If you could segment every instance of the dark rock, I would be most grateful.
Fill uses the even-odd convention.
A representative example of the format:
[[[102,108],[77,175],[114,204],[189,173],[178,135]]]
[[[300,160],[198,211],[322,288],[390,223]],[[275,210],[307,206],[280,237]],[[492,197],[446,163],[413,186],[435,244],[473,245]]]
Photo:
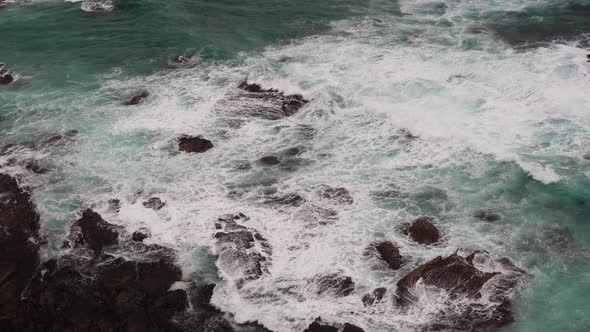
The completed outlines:
[[[224,221],[224,231],[215,233],[216,243],[216,247],[218,254],[217,260],[220,267],[224,272],[233,277],[240,280],[238,283],[249,280],[259,279],[263,274],[268,272],[268,267],[271,263],[271,259],[272,250],[268,242],[259,232],[254,229],[245,227],[236,223],[235,219],[223,217],[220,221]]]
[[[298,155],[303,152],[302,151],[300,148],[296,147],[291,147],[293,148],[289,148],[282,152],[286,156],[294,156]]]
[[[491,222],[495,222],[501,220],[501,216],[498,214],[488,210],[480,210],[474,217],[482,221]]]
[[[441,311],[441,321],[448,322],[443,325],[444,329],[477,330],[489,327],[497,327],[505,325],[513,320],[510,308],[510,301],[507,293],[514,288],[523,275],[518,269],[512,269],[507,272],[483,272],[476,267],[475,262],[483,263],[490,260],[488,254],[484,252],[476,252],[466,257],[454,254],[445,258],[438,257],[416,268],[398,282],[396,294],[399,305],[406,306],[413,305],[417,299],[413,293],[413,289],[418,281],[424,285],[438,288],[445,291],[449,296],[450,301],[462,301],[463,305],[458,308],[449,303],[449,308]],[[486,291],[484,299],[484,285]]]
[[[150,231],[146,228],[141,228],[132,233],[132,240],[137,242],[141,242],[145,239],[150,237],[151,235]]]
[[[350,295],[355,289],[355,284],[350,277],[345,276],[335,273],[331,274],[326,274],[315,277],[315,282],[318,287],[317,291],[318,295],[327,294],[339,297],[346,296]]]
[[[83,212],[81,218],[77,220],[72,224],[68,238],[75,248],[78,247],[87,247],[93,250],[96,255],[100,254],[104,246],[116,245],[118,241],[120,227],[110,224],[103,220],[99,214],[89,209],[88,209]]]
[[[296,212],[293,216],[295,220],[301,221],[307,228],[312,228],[318,226],[333,225],[338,219],[338,213],[336,210],[325,208],[318,206],[310,204],[304,206]]]
[[[380,241],[370,245],[367,251],[368,254],[375,254],[384,260],[391,269],[396,270],[400,268],[402,264],[402,256],[400,255],[399,248],[389,241]]]
[[[381,301],[384,297],[387,291],[386,288],[381,287],[373,290],[372,293],[365,294],[362,298],[362,301],[365,306],[370,306]]]
[[[304,203],[305,203],[305,199],[301,196],[299,194],[293,193],[288,193],[290,194],[280,195],[272,195],[266,198],[264,201],[265,204],[281,205],[300,206]]]
[[[156,211],[157,211],[163,208],[166,204],[165,202],[161,201],[161,199],[157,197],[152,197],[147,200],[148,201],[143,202],[143,206],[147,208],[150,208]]]
[[[39,217],[30,199],[30,195],[20,188],[16,180],[7,174],[0,174],[0,328],[5,320],[12,322],[22,319],[22,306],[20,302],[21,294],[33,276],[39,263],[38,249],[39,233]],[[18,330],[12,328],[8,330]]]
[[[3,122],[7,120],[7,119],[5,116],[1,116],[0,114],[0,122]]]
[[[9,73],[6,73],[1,76],[0,77],[0,85],[7,85],[13,82],[14,82],[14,77],[13,75]]]
[[[316,322],[311,323],[307,329],[302,332],[338,332],[338,328],[334,326],[320,324],[322,323],[318,321],[314,321]]]
[[[359,327],[356,326],[348,323],[345,323],[343,327],[342,332],[364,332],[364,330]]]
[[[144,91],[134,96],[133,96],[124,103],[124,105],[130,106],[131,105],[137,105],[145,101],[149,95],[150,94],[146,91]]]
[[[118,199],[111,199],[107,202],[110,209],[116,212],[119,212],[121,207],[121,201]]]
[[[26,169],[36,174],[45,174],[49,172],[50,171],[46,168],[40,165],[39,165],[37,161],[31,160],[33,161],[29,161],[25,162],[25,169]]]
[[[260,162],[266,165],[276,165],[280,164],[280,159],[277,157],[272,155],[268,155],[261,158],[260,157]]]
[[[349,205],[354,202],[353,198],[350,193],[347,189],[342,187],[336,188],[324,185],[319,191],[318,194],[320,198],[328,200],[336,204],[345,204]]]
[[[417,219],[411,224],[406,224],[402,225],[402,234],[410,236],[414,241],[423,244],[427,245],[438,242],[440,238],[440,232],[434,225],[431,218],[427,217],[422,217]]]
[[[206,139],[200,137],[196,137],[184,135],[177,139],[179,147],[179,150],[186,152],[193,153],[202,153],[214,147],[212,142]]]

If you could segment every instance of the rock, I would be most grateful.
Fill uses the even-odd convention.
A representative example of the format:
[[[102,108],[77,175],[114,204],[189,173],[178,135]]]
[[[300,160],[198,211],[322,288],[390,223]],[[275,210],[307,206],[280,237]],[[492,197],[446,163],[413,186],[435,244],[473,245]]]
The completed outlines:
[[[404,307],[417,304],[418,299],[413,290],[419,280],[422,286],[434,287],[447,293],[450,301],[461,301],[461,306],[456,306],[451,303],[446,309],[441,310],[441,321],[445,322],[444,329],[477,330],[489,327],[497,327],[505,325],[513,320],[510,308],[510,297],[506,295],[516,286],[517,282],[523,275],[521,271],[514,269],[498,271],[496,263],[484,252],[475,252],[466,257],[454,254],[444,258],[438,257],[416,268],[398,282],[396,294],[398,304]],[[486,264],[486,272],[477,268]]]
[[[355,288],[355,284],[352,280],[352,278],[335,273],[330,274],[326,274],[317,276],[314,280],[317,286],[317,294],[320,295],[327,294],[339,297],[348,296],[353,292]]]
[[[68,237],[74,248],[81,247],[87,247],[93,251],[97,257],[101,252],[103,247],[117,244],[118,240],[120,227],[110,224],[103,220],[99,214],[89,209],[83,211],[81,218],[75,221],[70,228],[70,233]]]
[[[422,217],[417,219],[411,224],[407,224],[402,225],[402,234],[410,236],[414,241],[418,243],[427,245],[438,242],[440,238],[440,233],[438,229],[433,225],[431,218],[427,217]]]
[[[12,83],[13,81],[14,83],[14,77],[13,75],[9,73],[6,73],[1,76],[0,77],[0,85],[7,85]]]
[[[325,208],[318,206],[310,204],[306,204],[293,214],[293,219],[302,222],[306,228],[314,228],[312,227],[331,225],[335,223],[338,219],[338,213],[336,210]]]
[[[276,165],[280,164],[281,160],[277,157],[272,155],[268,155],[261,158],[260,157],[260,161],[262,164],[269,165]]]
[[[324,185],[319,191],[318,194],[322,199],[328,200],[336,204],[344,204],[349,205],[353,203],[354,201],[350,193],[347,189],[342,187],[336,188]]]
[[[39,165],[37,161],[31,160],[33,161],[29,161],[25,162],[25,169],[26,169],[36,174],[45,174],[49,172],[50,171],[46,168],[40,165]]]
[[[501,220],[501,216],[500,215],[489,210],[480,210],[474,217],[482,221],[491,222],[495,222]]]
[[[387,291],[386,288],[381,287],[373,290],[372,293],[365,294],[362,298],[362,301],[365,306],[370,306],[381,301],[384,297]]]
[[[153,209],[153,210],[157,211],[163,208],[166,204],[165,202],[161,201],[161,199],[157,197],[152,197],[142,203],[144,207]]]
[[[239,283],[260,278],[263,274],[268,272],[268,268],[271,262],[272,250],[268,242],[259,232],[254,229],[237,224],[235,219],[224,217],[219,221],[224,221],[224,231],[215,233],[214,236],[216,240],[216,248],[218,255],[217,261],[221,269]]]
[[[109,199],[107,203],[110,209],[118,213],[120,211],[121,205],[121,201],[118,199]]]
[[[391,269],[396,270],[400,268],[402,264],[402,256],[400,255],[399,248],[389,241],[379,241],[381,242],[376,242],[370,245],[367,251],[368,254],[375,254],[383,260]]]
[[[132,240],[137,242],[141,242],[145,239],[150,237],[151,236],[151,232],[146,228],[141,228],[132,233]]]
[[[175,259],[173,251],[165,247],[121,240],[111,246],[109,253],[98,254],[92,259],[81,258],[78,251],[66,251],[56,259],[44,263],[37,271],[24,298],[25,316],[17,330],[24,331],[84,331],[88,330],[107,331],[180,331],[171,320],[173,316],[184,311],[188,306],[186,291],[180,289],[169,290],[173,283],[181,280],[182,273],[179,267],[174,264]],[[97,240],[90,240],[98,234],[112,234],[108,231],[118,228],[104,221],[101,216],[88,210],[83,212],[83,217],[72,224],[70,232],[70,241],[89,250],[95,250]],[[92,229],[91,236],[86,236],[84,241],[77,242],[77,237],[71,234],[88,233],[87,229]],[[113,243],[113,238],[109,236],[109,243]],[[120,239],[128,239],[127,235]]]
[[[223,100],[219,103],[218,108],[225,111],[233,113],[237,116],[242,116],[246,114],[250,116],[271,120],[278,120],[292,115],[298,112],[308,101],[304,99],[301,95],[287,95],[275,89],[263,89],[259,84],[244,82],[237,87],[243,91],[234,95],[227,99]]]
[[[265,204],[281,205],[300,206],[304,203],[305,203],[305,199],[301,196],[299,194],[293,193],[288,193],[290,194],[278,195],[271,195],[267,197],[264,201]]]
[[[8,119],[4,116],[0,115],[0,122],[3,122],[7,120]]]
[[[200,137],[196,137],[183,135],[177,139],[180,151],[192,153],[202,153],[214,147],[213,143],[206,139]]]
[[[295,156],[301,154],[303,151],[298,147],[292,147],[283,151],[282,154],[286,156]]]
[[[317,318],[314,322],[309,325],[307,329],[302,332],[360,332],[364,332],[364,330],[354,325],[348,323],[342,324],[329,325],[322,323],[321,318]]]
[[[343,327],[342,332],[364,332],[364,330],[359,327],[356,326],[348,323],[345,323]]]
[[[30,199],[30,195],[20,188],[16,180],[7,174],[0,174],[0,328],[4,321],[14,321],[22,319],[22,306],[20,302],[21,294],[33,276],[39,264],[38,248],[39,236],[39,217]],[[8,330],[18,330],[12,328]]]
[[[124,103],[124,105],[130,106],[133,105],[137,105],[145,101],[149,95],[150,94],[146,91],[144,91],[134,96],[133,96]]]

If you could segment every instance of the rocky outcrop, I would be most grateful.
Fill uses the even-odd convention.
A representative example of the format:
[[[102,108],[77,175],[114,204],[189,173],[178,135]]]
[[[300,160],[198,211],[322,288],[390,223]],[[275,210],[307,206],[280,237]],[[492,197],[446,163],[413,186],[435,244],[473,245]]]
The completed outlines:
[[[276,120],[291,116],[298,112],[308,101],[298,94],[291,95],[287,95],[275,89],[263,89],[259,84],[243,82],[238,87],[238,92],[221,101],[216,107],[222,111],[239,116],[244,116],[244,115],[271,120]]]
[[[335,204],[344,205],[349,205],[355,201],[349,191],[345,188],[341,187],[336,188],[325,185],[318,191],[318,196],[322,199],[327,200]]]
[[[179,150],[190,153],[202,153],[214,147],[212,142],[199,136],[193,136],[183,135],[177,139]]]
[[[149,93],[147,91],[143,91],[139,93],[138,94],[131,97],[126,101],[125,100],[124,105],[130,106],[135,105],[141,104],[142,103],[149,97]]]
[[[407,223],[402,226],[401,230],[403,234],[408,236],[416,242],[422,244],[427,245],[435,243],[439,241],[440,237],[440,232],[432,222],[432,218],[426,217],[420,217],[410,224]]]
[[[4,63],[0,63],[0,85],[7,85],[13,83],[15,79],[14,75],[5,68],[5,64]],[[1,6],[1,2],[0,4]]]
[[[261,158],[260,157],[260,161],[262,164],[272,166],[277,165],[281,163],[280,159],[276,156],[272,155],[268,155]]]
[[[237,224],[248,217],[238,215],[234,216],[230,215],[219,219],[219,223],[223,230],[214,234],[216,241],[216,248],[218,256],[217,260],[218,266],[224,273],[240,284],[245,281],[257,279],[267,272],[271,261],[272,250],[269,243],[259,232],[254,229]]]
[[[399,248],[390,241],[382,241],[373,243],[369,246],[365,252],[365,255],[373,255],[378,257],[382,259],[387,264],[390,269],[396,270],[400,268],[402,264],[402,256],[400,255]]]
[[[150,198],[142,203],[144,207],[152,209],[156,211],[157,211],[163,208],[166,204],[167,203],[163,202],[160,198],[156,197],[150,197]]]
[[[317,291],[316,291],[318,295],[330,295],[338,297],[348,296],[354,291],[355,287],[355,283],[350,277],[342,275],[338,273],[332,273],[326,274],[319,275],[314,278],[314,282],[317,287]]]
[[[62,255],[43,264],[29,285],[23,301],[25,308],[23,319],[16,326],[22,331],[98,330],[103,331],[175,331],[179,329],[170,321],[173,316],[185,310],[188,306],[186,291],[181,289],[171,290],[172,283],[181,280],[182,272],[175,264],[174,251],[157,245],[144,245],[143,243],[121,240],[129,237],[122,235],[123,230],[103,220],[101,216],[90,210],[86,210],[78,220],[73,223],[65,247],[69,247]],[[87,252],[94,253],[90,257]]]
[[[375,289],[370,293],[366,294],[362,297],[362,301],[365,306],[369,306],[373,305],[382,301],[385,296],[387,292],[386,288],[381,287]]]
[[[13,322],[22,318],[23,307],[20,298],[22,293],[34,274],[39,264],[38,252],[40,239],[39,234],[39,216],[31,202],[29,194],[19,187],[15,178],[5,174],[0,174],[0,329],[5,325],[10,326]]]
[[[364,330],[354,325],[348,323],[342,324],[329,324],[325,323],[319,318],[307,327],[303,332],[364,332]]]
[[[446,293],[450,302],[447,308],[442,310],[437,325],[449,329],[471,330],[489,327],[498,327],[509,323],[513,320],[510,308],[510,292],[524,275],[523,271],[507,263],[505,259],[494,261],[486,252],[475,252],[465,257],[455,253],[445,258],[438,257],[416,268],[397,283],[396,295],[398,304],[404,307],[419,305],[415,289],[420,282],[421,287],[433,287]]]

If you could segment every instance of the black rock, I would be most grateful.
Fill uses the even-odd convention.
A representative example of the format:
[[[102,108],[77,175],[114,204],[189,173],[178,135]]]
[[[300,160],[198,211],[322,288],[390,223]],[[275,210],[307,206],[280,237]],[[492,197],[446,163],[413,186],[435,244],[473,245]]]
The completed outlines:
[[[379,302],[383,299],[387,291],[386,288],[381,287],[373,290],[372,293],[365,294],[362,298],[362,301],[365,306],[369,306]]]
[[[0,77],[0,85],[7,85],[13,82],[14,82],[14,77],[13,75],[9,73],[6,73],[1,76]]]
[[[116,212],[119,212],[121,207],[121,201],[118,199],[109,199],[108,202],[107,202],[110,209]]]
[[[402,233],[409,236],[416,242],[427,245],[435,243],[439,241],[440,237],[440,232],[432,222],[432,219],[428,217],[422,217],[417,219],[411,224],[406,224],[402,225]]]
[[[260,157],[260,162],[266,165],[276,165],[280,164],[281,160],[277,157],[272,155],[268,155],[261,158]]]
[[[331,274],[326,274],[315,277],[315,282],[318,287],[317,291],[318,295],[327,294],[339,297],[346,296],[350,295],[355,289],[355,284],[352,278],[335,273]]]
[[[145,239],[150,237],[151,235],[150,231],[146,228],[141,228],[132,233],[132,240],[137,242],[141,242]]]
[[[354,202],[353,198],[350,193],[347,189],[342,187],[336,188],[324,185],[319,191],[318,194],[322,199],[328,200],[336,204],[344,204],[349,205]]]
[[[501,220],[501,216],[498,214],[488,210],[480,210],[474,217],[482,221],[491,222],[495,222]]]
[[[183,135],[177,139],[179,148],[180,152],[181,151],[192,153],[202,153],[214,147],[213,143],[206,139],[200,137],[196,137]]]
[[[402,256],[400,255],[399,248],[389,241],[379,241],[371,244],[367,250],[366,254],[372,254],[377,256],[387,263],[390,268],[396,270],[400,268],[402,264]]]
[[[143,206],[147,208],[150,208],[156,211],[157,211],[163,208],[163,207],[167,204],[160,199],[161,198],[156,197],[152,197],[147,200],[148,201],[143,202]]]
[[[130,106],[131,105],[137,105],[145,101],[149,95],[150,94],[146,91],[144,91],[134,96],[133,96],[124,103],[124,105]]]

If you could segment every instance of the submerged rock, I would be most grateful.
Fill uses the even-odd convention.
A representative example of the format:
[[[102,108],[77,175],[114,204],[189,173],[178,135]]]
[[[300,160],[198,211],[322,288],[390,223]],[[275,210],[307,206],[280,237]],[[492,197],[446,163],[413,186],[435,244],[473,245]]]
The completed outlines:
[[[149,96],[150,95],[147,91],[143,91],[143,92],[133,96],[126,101],[125,100],[124,105],[130,106],[133,105],[137,105],[144,102]]]
[[[144,207],[153,209],[153,210],[157,211],[163,208],[163,207],[167,204],[160,199],[161,198],[156,197],[152,197],[142,203]]]
[[[414,269],[397,283],[396,295],[398,304],[404,307],[419,305],[417,296],[414,290],[419,282],[421,286],[432,287],[444,291],[448,296],[449,301],[462,303],[454,306],[451,302],[441,313],[440,322],[445,322],[437,325],[450,329],[472,330],[488,327],[499,327],[512,321],[509,292],[516,286],[524,274],[522,270],[510,267],[506,262],[492,260],[486,252],[475,252],[466,257],[454,254],[444,258],[440,256]]]
[[[341,187],[336,188],[325,185],[318,191],[319,197],[323,199],[328,200],[335,204],[344,204],[349,205],[354,202],[353,198],[349,191],[345,188]]]
[[[199,136],[195,137],[193,136],[183,135],[177,138],[179,149],[181,151],[192,153],[202,153],[214,147],[212,142]]]
[[[218,232],[214,234],[216,241],[216,248],[218,255],[217,261],[221,269],[239,283],[260,278],[263,274],[268,272],[268,268],[271,263],[272,250],[269,243],[259,232],[254,229],[240,225],[235,221],[241,221],[242,218],[237,219],[224,217],[219,220],[224,223],[222,232]]]
[[[365,294],[362,298],[362,301],[365,306],[368,306],[373,305],[379,302],[384,298],[387,291],[387,289],[382,287],[373,290],[372,293]]]
[[[371,244],[367,250],[365,254],[371,255],[375,255],[382,259],[391,269],[396,270],[400,268],[402,264],[402,256],[400,255],[399,248],[389,241],[379,241]]]
[[[401,230],[402,234],[410,236],[414,241],[418,243],[427,245],[435,243],[439,241],[440,237],[440,232],[432,222],[432,218],[428,217],[420,217],[410,224],[407,223],[403,225]]]
[[[475,214],[475,218],[480,219],[478,220],[489,222],[495,222],[501,220],[501,216],[500,215],[489,210],[481,210]]]
[[[268,155],[261,158],[260,157],[260,161],[262,164],[269,165],[277,165],[281,163],[280,159],[276,156],[272,155]]]
[[[14,83],[14,77],[13,75],[9,73],[4,73],[6,74],[0,75],[0,85],[7,85],[12,83],[13,81]]]
[[[241,91],[221,101],[217,106],[219,110],[232,113],[238,116],[246,115],[271,120],[276,120],[290,116],[298,112],[308,101],[298,94],[291,95],[287,95],[275,89],[264,89],[259,85],[254,83],[243,82],[238,87]]]
[[[347,296],[351,294],[355,288],[355,284],[351,277],[341,275],[337,273],[332,273],[330,274],[326,274],[320,275],[314,278],[314,281],[317,286],[317,294],[322,295],[326,294],[339,297]]]

